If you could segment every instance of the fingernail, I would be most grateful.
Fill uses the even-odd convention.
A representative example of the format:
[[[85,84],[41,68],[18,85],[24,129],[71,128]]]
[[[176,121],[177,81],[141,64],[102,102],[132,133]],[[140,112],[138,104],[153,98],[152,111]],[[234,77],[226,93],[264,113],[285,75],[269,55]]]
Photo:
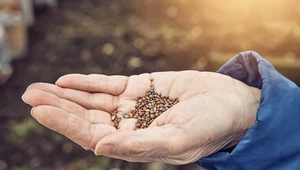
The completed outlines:
[[[114,146],[109,144],[103,144],[105,145],[100,145],[95,151],[95,155],[110,155],[112,152]]]
[[[25,100],[25,93],[24,93],[21,98],[23,102],[27,104],[27,102]]]
[[[33,107],[30,112],[31,116],[32,114],[32,117],[36,118],[34,116],[33,110],[34,111],[35,108]]]

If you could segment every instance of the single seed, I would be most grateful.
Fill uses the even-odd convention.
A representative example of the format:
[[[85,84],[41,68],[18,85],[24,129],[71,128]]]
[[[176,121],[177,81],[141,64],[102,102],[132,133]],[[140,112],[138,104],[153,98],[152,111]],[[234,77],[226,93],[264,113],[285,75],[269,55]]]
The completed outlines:
[[[144,114],[144,112],[139,112],[138,116],[142,117]]]
[[[111,118],[112,122],[113,121],[117,118],[116,117],[114,114]]]
[[[117,128],[118,128],[118,123],[114,122],[114,127]]]
[[[150,118],[153,119],[155,118],[155,115],[154,114],[150,114]]]

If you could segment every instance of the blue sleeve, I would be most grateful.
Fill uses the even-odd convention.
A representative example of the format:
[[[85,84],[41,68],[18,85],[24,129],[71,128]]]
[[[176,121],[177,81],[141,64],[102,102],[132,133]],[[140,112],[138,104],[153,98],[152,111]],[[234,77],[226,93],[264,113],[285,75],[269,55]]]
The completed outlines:
[[[293,170],[300,169],[300,91],[299,87],[276,71],[272,65],[258,54],[254,52],[244,52],[235,57],[218,70],[219,73],[228,75],[245,83],[250,86],[258,88],[262,90],[260,105],[257,112],[257,123],[253,126],[230,152],[220,151],[209,156],[201,159],[196,162],[199,165],[208,170]]]

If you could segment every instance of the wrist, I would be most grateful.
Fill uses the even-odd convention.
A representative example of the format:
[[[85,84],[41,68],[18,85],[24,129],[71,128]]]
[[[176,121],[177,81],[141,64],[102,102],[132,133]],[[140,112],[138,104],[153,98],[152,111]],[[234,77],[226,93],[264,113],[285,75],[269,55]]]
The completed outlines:
[[[232,135],[229,137],[229,141],[231,141],[223,148],[226,149],[231,148],[238,144],[238,143],[241,139],[252,127],[257,121],[256,115],[257,115],[258,108],[260,104],[261,90],[256,88],[248,87],[250,88],[247,93],[248,94],[241,95],[242,98],[244,102],[244,108],[242,113],[239,113],[244,115],[241,120],[237,123],[236,127],[233,131]]]

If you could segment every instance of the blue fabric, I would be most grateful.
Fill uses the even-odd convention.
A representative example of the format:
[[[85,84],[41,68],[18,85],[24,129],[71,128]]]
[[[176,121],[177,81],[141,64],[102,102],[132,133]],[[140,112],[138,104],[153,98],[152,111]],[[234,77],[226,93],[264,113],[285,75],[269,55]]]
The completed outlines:
[[[300,91],[299,87],[276,71],[272,65],[258,54],[250,51],[241,53],[232,59],[216,72],[228,75],[245,83],[250,86],[260,88],[262,91],[261,99],[257,114],[257,122],[246,134],[239,142],[231,152],[221,151],[199,160],[195,163],[208,170],[296,170],[300,169]]]

